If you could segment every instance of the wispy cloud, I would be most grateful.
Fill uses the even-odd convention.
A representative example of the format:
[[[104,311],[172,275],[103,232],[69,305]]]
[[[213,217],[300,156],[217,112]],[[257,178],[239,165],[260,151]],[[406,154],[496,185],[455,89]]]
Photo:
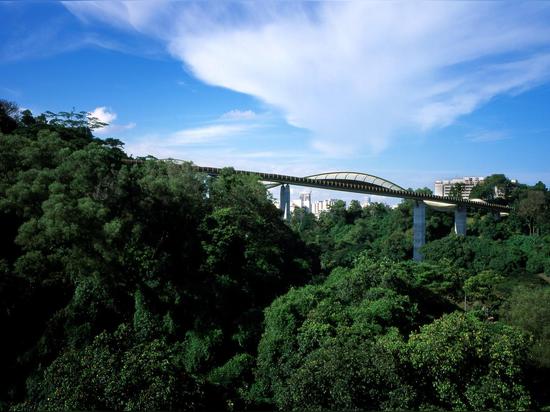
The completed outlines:
[[[162,59],[169,58],[166,48],[159,42],[158,38],[147,35],[140,36],[133,30],[117,30],[115,37],[111,33],[104,36],[94,27],[85,25],[91,21],[84,15],[74,14],[79,18],[80,22],[57,1],[38,2],[12,1],[0,1],[0,14],[1,18],[0,33],[0,63],[15,63],[23,60],[48,58],[56,55],[70,52],[84,48],[102,48],[134,55],[145,56],[149,58]]]
[[[191,128],[178,131],[172,134],[168,142],[170,145],[181,145],[202,143],[203,144],[221,140],[231,136],[239,135],[256,127],[256,125],[242,124],[215,124],[195,128]]]
[[[257,117],[257,115],[254,111],[250,110],[244,110],[234,109],[224,113],[221,117],[221,119],[236,120],[249,120],[253,119]]]
[[[264,155],[270,155],[270,152],[244,151],[238,154],[231,147],[233,139],[239,139],[250,136],[251,132],[262,127],[260,123],[242,122],[236,122],[220,119],[207,123],[198,126],[161,134],[157,133],[140,136],[134,136],[126,146],[126,151],[132,156],[144,156],[151,155],[161,158],[192,159],[199,162],[204,159],[211,165],[221,165],[226,166],[238,159],[250,158],[255,159]]]
[[[509,134],[503,131],[479,131],[477,132],[473,132],[466,135],[466,137],[469,141],[477,143],[492,142],[510,139],[511,137]]]
[[[104,106],[97,107],[92,111],[90,112],[90,116],[97,119],[99,121],[108,125],[94,130],[94,133],[101,136],[118,133],[127,130],[133,129],[137,125],[133,122],[126,124],[115,124],[114,121],[118,118],[117,114],[110,109]]]
[[[11,35],[7,38],[3,38],[0,44],[0,62],[13,62],[24,59],[31,58],[44,58],[56,54],[75,50],[84,45],[87,40],[67,35],[62,29],[65,25],[61,19],[55,19],[47,25],[43,25],[36,27],[31,31],[19,33],[18,37]]]
[[[402,132],[413,135],[453,124],[459,117],[469,114],[498,95],[522,93],[550,79],[550,6],[546,3],[520,3],[513,6],[505,2],[357,2],[290,3],[286,2],[256,3],[183,2],[155,4],[148,2],[71,2],[65,4],[73,13],[87,20],[96,19],[152,36],[164,42],[171,53],[204,82],[251,95],[279,110],[290,124],[310,130],[313,147],[326,152],[348,152],[359,149],[373,153],[383,150]]]

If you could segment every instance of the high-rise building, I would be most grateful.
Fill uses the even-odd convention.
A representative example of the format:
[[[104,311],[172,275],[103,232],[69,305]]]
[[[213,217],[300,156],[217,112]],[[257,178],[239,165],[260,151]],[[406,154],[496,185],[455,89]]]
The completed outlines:
[[[312,213],[312,211],[311,192],[301,192],[299,196],[299,199],[293,199],[291,202],[291,212],[292,212],[297,208],[303,208],[307,211],[311,213]]]
[[[325,199],[327,200],[318,201],[313,204],[313,207],[312,211],[315,216],[319,217],[322,212],[330,211],[330,207],[334,205],[338,200],[336,199]]]
[[[300,207],[304,208],[308,211],[310,212],[312,211],[311,192],[312,191],[308,192],[304,192],[300,193],[300,201],[301,205]]]
[[[461,194],[463,199],[468,199],[473,187],[480,183],[484,182],[484,177],[464,177],[462,178],[455,178],[447,180],[439,180],[435,181],[434,190],[434,194],[440,196],[450,196],[451,191],[454,185],[458,184],[462,184],[462,192]]]

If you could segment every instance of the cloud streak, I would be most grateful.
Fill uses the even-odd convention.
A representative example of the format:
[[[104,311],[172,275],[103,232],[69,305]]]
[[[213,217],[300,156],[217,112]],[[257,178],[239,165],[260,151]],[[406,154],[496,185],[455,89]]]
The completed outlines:
[[[238,135],[251,130],[255,127],[254,125],[240,124],[215,124],[195,128],[191,128],[178,131],[172,134],[168,142],[171,145],[203,144],[222,140],[228,137]]]
[[[477,132],[470,133],[466,136],[469,141],[477,143],[494,142],[498,141],[507,140],[511,138],[509,134],[505,132],[501,131],[481,131]]]
[[[174,158],[181,159],[193,154],[195,159],[203,157],[204,153],[210,153],[206,157],[212,161],[216,156],[212,151],[212,145],[216,144],[218,153],[220,153],[225,162],[236,157],[234,150],[229,148],[232,139],[247,138],[250,132],[261,127],[259,124],[247,122],[221,119],[215,122],[162,134],[150,134],[134,138],[125,148],[131,155],[140,156],[152,155],[161,158]],[[254,158],[270,156],[270,152],[249,152],[240,154],[240,158]]]
[[[232,120],[250,120],[255,119],[257,115],[254,111],[250,110],[244,110],[234,109],[224,113],[221,117],[221,119]]]
[[[377,154],[403,134],[413,135],[448,126],[499,95],[521,93],[548,81],[550,76],[550,7],[545,3],[519,3],[510,8],[510,3],[494,2],[438,2],[412,3],[405,2],[237,3],[166,3],[152,8],[148,2],[72,2],[65,5],[75,14],[86,21],[94,19],[149,35],[162,40],[172,55],[181,60],[195,76],[206,83],[251,95],[279,110],[290,124],[311,131],[312,146],[321,151],[333,153],[360,150]]]

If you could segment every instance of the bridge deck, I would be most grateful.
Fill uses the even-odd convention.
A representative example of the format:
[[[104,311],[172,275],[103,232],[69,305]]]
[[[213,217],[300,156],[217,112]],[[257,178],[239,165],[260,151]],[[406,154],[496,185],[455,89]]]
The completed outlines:
[[[468,207],[506,213],[510,212],[511,207],[492,203],[483,202],[483,203],[465,199],[439,196],[430,194],[418,193],[406,190],[398,190],[377,186],[370,183],[353,180],[349,181],[338,179],[330,180],[310,178],[259,172],[240,170],[233,170],[238,174],[257,176],[259,180],[281,184],[291,184],[300,186],[347,192],[367,194],[409,199],[421,201],[429,201]],[[192,168],[198,172],[213,175],[217,175],[224,169],[220,168],[192,165]],[[141,163],[146,160],[141,159],[128,159],[123,163]],[[181,164],[183,161],[175,159],[164,159],[168,161]]]
[[[428,194],[418,193],[406,190],[398,190],[390,189],[356,181],[332,180],[323,180],[268,173],[240,170],[235,170],[235,173],[240,174],[257,176],[261,180],[269,182],[274,182],[282,184],[291,184],[300,186],[324,189],[376,195],[425,201],[425,200],[457,205],[472,208],[488,210],[498,212],[508,212],[512,209],[507,206],[491,203],[482,203],[465,199],[439,196]],[[217,175],[221,172],[221,168],[197,166],[192,167],[199,172],[213,175]]]

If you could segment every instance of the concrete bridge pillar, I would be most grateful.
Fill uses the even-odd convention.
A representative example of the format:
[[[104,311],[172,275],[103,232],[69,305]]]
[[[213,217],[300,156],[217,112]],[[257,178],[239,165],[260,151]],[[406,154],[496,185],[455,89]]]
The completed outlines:
[[[461,236],[465,236],[466,234],[466,225],[467,211],[466,207],[462,206],[458,206],[455,210],[455,221],[454,228],[455,234]]]
[[[417,261],[421,261],[423,257],[419,249],[425,244],[425,231],[426,223],[425,218],[426,212],[426,208],[425,204],[421,201],[414,201],[413,216],[413,260]]]
[[[285,212],[284,210],[285,218],[288,222],[289,221],[291,217],[290,200],[290,187],[287,183],[286,188],[286,195]]]
[[[280,208],[283,212],[283,219],[288,221],[289,219],[290,221],[290,188],[288,184],[282,184],[280,190]]]

